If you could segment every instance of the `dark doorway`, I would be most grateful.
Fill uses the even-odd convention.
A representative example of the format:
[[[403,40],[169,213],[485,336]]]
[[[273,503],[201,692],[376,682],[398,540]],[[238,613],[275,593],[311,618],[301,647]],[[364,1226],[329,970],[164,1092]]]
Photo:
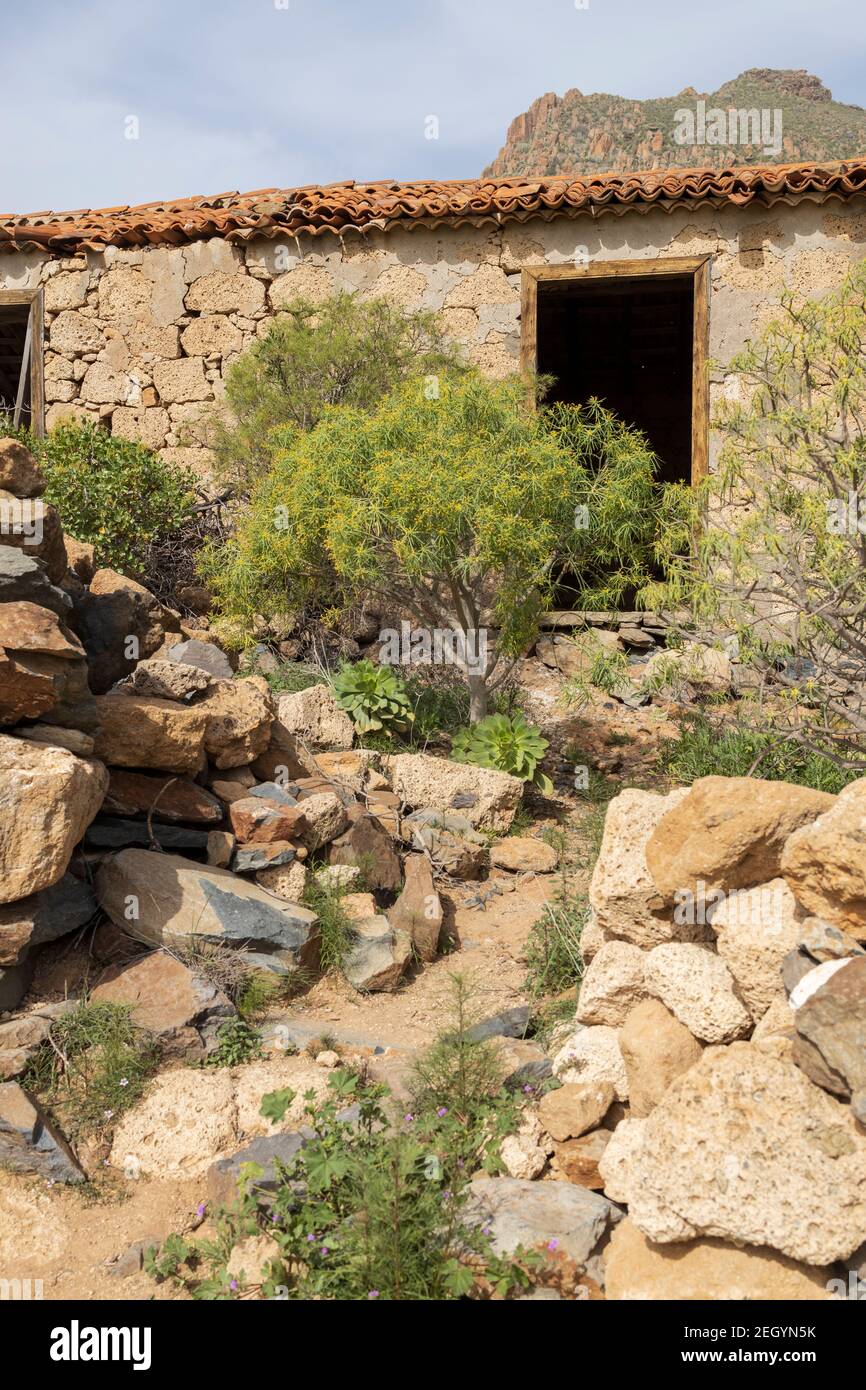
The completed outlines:
[[[12,426],[29,428],[38,435],[42,435],[44,402],[43,392],[42,353],[43,319],[41,291],[0,291],[0,416]]]
[[[548,399],[581,404],[594,395],[628,424],[642,429],[660,462],[659,480],[691,482],[695,284],[693,274],[652,275],[648,276],[586,277],[539,280],[537,296],[537,370],[556,379]]]

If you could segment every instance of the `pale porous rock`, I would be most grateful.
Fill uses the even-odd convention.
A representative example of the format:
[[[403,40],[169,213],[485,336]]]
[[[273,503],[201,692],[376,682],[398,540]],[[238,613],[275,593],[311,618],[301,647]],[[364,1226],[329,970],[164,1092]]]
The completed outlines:
[[[866,942],[866,777],[845,787],[836,800],[818,817],[792,834],[785,845],[781,863],[783,875],[798,900],[813,913],[850,934],[857,940]]]
[[[81,759],[63,749],[0,735],[0,903],[14,902],[57,882],[65,874],[74,848],[99,809],[108,786],[108,772],[98,761]]]
[[[323,1100],[328,1093],[328,1077],[326,1072],[304,1053],[289,1056],[284,1053],[261,1060],[246,1063],[234,1070],[234,1094],[239,1134],[245,1137],[268,1136],[294,1129],[308,1122],[305,1112],[305,1092],[312,1091],[317,1101]],[[278,1121],[260,1115],[263,1095],[286,1088],[292,1089],[294,1096],[283,1117]]]
[[[510,1177],[520,1179],[535,1180],[541,1177],[547,1165],[548,1158],[553,1146],[543,1132],[538,1118],[529,1112],[522,1119],[518,1130],[504,1139],[500,1147],[500,1155],[506,1170]]]
[[[221,770],[251,764],[268,747],[274,715],[274,706],[266,681],[256,676],[237,680],[212,680],[207,690],[195,706],[196,712],[203,712],[206,719],[204,746],[213,764]]]
[[[623,1024],[619,1041],[628,1079],[630,1114],[636,1118],[646,1117],[657,1105],[673,1082],[699,1060],[703,1050],[701,1044],[683,1024],[657,999],[646,999],[630,1011]]]
[[[96,755],[110,766],[158,770],[182,774],[195,774],[203,768],[205,760],[204,743],[208,717],[202,705],[188,706],[172,701],[111,693],[96,698],[99,729],[96,740]]]
[[[302,907],[285,902],[252,883],[223,869],[204,866],[176,855],[129,848],[104,862],[97,873],[96,887],[99,904],[116,925],[153,944],[169,946],[202,940],[244,947],[273,956],[289,970],[318,964],[318,928],[315,914]]]
[[[649,658],[644,671],[644,677],[647,682],[661,681],[663,688],[676,688],[685,683],[701,693],[723,693],[730,690],[733,684],[733,667],[727,654],[691,641],[680,650],[668,650],[657,652]]]
[[[541,839],[512,836],[490,847],[490,865],[515,872],[547,873],[556,869],[558,861],[557,851]]]
[[[275,726],[275,734],[278,744],[280,734],[286,734],[291,739],[312,749],[351,750],[355,731],[351,719],[340,707],[328,686],[316,685],[293,694],[279,696],[277,703],[277,720]]]
[[[609,941],[602,946],[587,969],[581,984],[576,1015],[577,1021],[584,1024],[601,1024],[617,1027],[623,1024],[632,1007],[646,997],[644,973],[647,954],[629,942],[621,941]]]
[[[189,638],[170,647],[167,654],[167,660],[186,666],[194,668],[218,680],[231,681],[234,674],[228,657],[214,641],[208,641],[201,638]]]
[[[617,1100],[624,1101],[628,1100],[628,1085],[626,1071],[619,1045],[617,1029],[602,1026],[581,1027],[568,1038],[555,1056],[552,1064],[553,1074],[564,1083],[577,1083],[595,1086],[607,1084],[612,1086]]]
[[[755,1021],[764,1016],[773,1002],[784,995],[781,968],[786,955],[798,947],[807,913],[796,901],[784,879],[778,878],[751,889],[736,890],[708,912],[708,919],[717,939],[717,951],[731,972],[740,995]]]
[[[322,792],[304,798],[299,806],[306,824],[298,833],[297,837],[312,853],[340,836],[347,827],[349,819],[346,809],[339,797],[334,792]]]
[[[656,947],[650,952],[646,963],[645,978],[647,992],[660,1000],[696,1038],[709,1043],[727,1043],[743,1037],[751,1031],[753,1019],[737,993],[733,976],[724,961],[708,948],[694,943],[668,943]]]
[[[208,688],[210,678],[204,671],[188,664],[155,658],[142,660],[117,689],[117,693],[127,693],[146,698],[154,698],[181,701],[191,701]]]
[[[649,1239],[664,1244],[706,1236],[777,1250],[797,1261],[823,1266],[848,1257],[866,1239],[866,1139],[848,1108],[811,1083],[793,1063],[744,1042],[712,1049],[672,1087],[644,1124],[640,1148],[628,1168],[630,1216]]]
[[[539,1102],[538,1113],[539,1120],[545,1131],[555,1140],[562,1142],[582,1135],[600,1125],[615,1099],[614,1086],[607,1082],[592,1084],[566,1084],[545,1094]]]
[[[775,1045],[780,1038],[792,1043],[795,1034],[794,1025],[794,1013],[787,998],[783,996],[775,999],[764,1015],[757,1023],[751,1038],[752,1045],[759,1046],[766,1044]]]
[[[474,1179],[469,1188],[467,1219],[489,1230],[492,1248],[496,1254],[505,1256],[514,1253],[519,1246],[543,1252],[549,1248],[552,1238],[557,1242],[556,1249],[580,1266],[584,1266],[609,1228],[618,1218],[618,1213],[604,1197],[566,1182],[537,1182],[512,1178],[483,1177]]]
[[[629,1218],[618,1224],[605,1251],[605,1297],[611,1301],[818,1301],[830,1299],[826,1270],[799,1263],[768,1249],[743,1249],[712,1238],[685,1242],[675,1246],[653,1245]]]
[[[295,862],[285,866],[270,867],[257,872],[254,879],[258,885],[284,901],[300,903],[303,897],[308,871],[303,863]]]
[[[456,811],[468,820],[474,828],[505,833],[509,828],[523,793],[523,782],[509,774],[421,754],[386,755],[383,759],[383,767],[393,790],[403,803],[416,809],[428,808],[441,813]]]
[[[604,1185],[603,1190],[609,1199],[620,1204],[630,1205],[632,1199],[633,1169],[642,1145],[646,1119],[628,1116],[622,1119],[616,1127],[599,1163],[599,1171]]]
[[[760,779],[711,776],[696,780],[684,798],[660,820],[646,844],[646,863],[664,903],[673,904],[686,892],[699,902],[708,892],[761,885],[779,876],[783,849],[791,834],[809,824],[834,804],[835,797],[809,788]]]
[[[607,938],[623,939],[645,949],[689,932],[676,926],[671,910],[667,908],[648,870],[645,852],[647,843],[662,818],[688,794],[686,789],[678,789],[664,796],[630,787],[611,800],[606,813],[602,842],[590,885],[589,896],[594,915],[595,929]]]
[[[589,963],[600,950],[606,939],[604,932],[599,924],[594,910],[589,910],[581,935],[580,942],[581,952],[584,962]]]

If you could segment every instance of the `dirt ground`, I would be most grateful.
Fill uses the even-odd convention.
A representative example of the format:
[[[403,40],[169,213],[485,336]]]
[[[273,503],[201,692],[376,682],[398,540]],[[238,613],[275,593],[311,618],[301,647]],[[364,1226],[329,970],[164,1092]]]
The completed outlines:
[[[472,980],[477,1006],[486,1015],[526,1002],[524,953],[528,936],[545,903],[561,887],[561,874],[512,875],[501,872],[482,884],[455,884],[443,889],[458,949],[415,971],[394,994],[359,995],[342,981],[324,978],[279,1017],[308,1036],[334,1038],[342,1051],[414,1050],[431,1042],[447,1017],[450,975],[457,970]],[[108,1168],[83,1189],[48,1185],[38,1179],[0,1172],[0,1278],[41,1280],[44,1299],[127,1300],[186,1297],[138,1272],[120,1279],[109,1272],[110,1263],[133,1243],[189,1228],[204,1194],[204,1179],[130,1181]],[[574,792],[574,769],[584,761],[609,782],[600,799],[615,792],[623,782],[651,784],[659,742],[676,731],[663,710],[654,706],[634,711],[604,699],[578,716],[566,715],[556,703],[557,685],[533,662],[534,670],[523,673],[523,698],[549,738],[556,795],[545,803],[529,797],[533,821],[521,833],[533,836],[554,828],[563,834],[570,889],[586,891],[599,825],[599,809]],[[83,979],[98,972],[85,941],[45,954],[29,998],[46,1002],[77,992]],[[503,891],[489,893],[496,882]]]

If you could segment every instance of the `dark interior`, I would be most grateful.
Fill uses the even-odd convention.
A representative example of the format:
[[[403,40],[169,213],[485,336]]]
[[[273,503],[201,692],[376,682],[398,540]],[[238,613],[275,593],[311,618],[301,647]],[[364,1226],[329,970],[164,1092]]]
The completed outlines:
[[[660,461],[659,478],[664,481],[691,481],[692,356],[693,346],[693,276],[692,275],[607,278],[584,277],[539,282],[537,310],[538,371],[556,378],[548,399],[580,404],[594,395],[626,422],[643,430]]]
[[[29,305],[0,305],[0,414],[13,413],[15,406],[24,351],[29,310]],[[30,374],[28,369],[22,406],[20,425],[30,426],[31,420]]]

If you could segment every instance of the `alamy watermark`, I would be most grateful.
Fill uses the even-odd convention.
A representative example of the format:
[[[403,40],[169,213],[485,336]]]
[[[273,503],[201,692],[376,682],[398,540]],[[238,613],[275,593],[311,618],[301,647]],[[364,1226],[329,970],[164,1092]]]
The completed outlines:
[[[783,928],[785,899],[781,885],[763,885],[757,888],[734,890],[727,894],[724,890],[711,888],[702,880],[697,880],[693,887],[676,889],[674,896],[674,922],[678,925],[706,925],[714,920],[720,908],[724,908],[724,925],[729,926],[751,926],[772,935],[778,934]]]
[[[726,146],[743,145],[760,147],[765,154],[780,154],[782,150],[782,133],[783,113],[781,108],[772,109],[708,108],[705,100],[699,99],[694,108],[680,108],[674,114],[675,125],[672,138],[680,146]]]
[[[379,660],[382,665],[453,665],[470,675],[485,675],[487,670],[487,628],[465,630],[453,628],[413,628],[409,621],[403,619],[400,629],[386,628],[379,633]]]
[[[22,538],[25,546],[31,545],[36,546],[41,545],[44,535],[45,504],[41,500],[13,498],[0,498],[0,539],[7,537]]]

